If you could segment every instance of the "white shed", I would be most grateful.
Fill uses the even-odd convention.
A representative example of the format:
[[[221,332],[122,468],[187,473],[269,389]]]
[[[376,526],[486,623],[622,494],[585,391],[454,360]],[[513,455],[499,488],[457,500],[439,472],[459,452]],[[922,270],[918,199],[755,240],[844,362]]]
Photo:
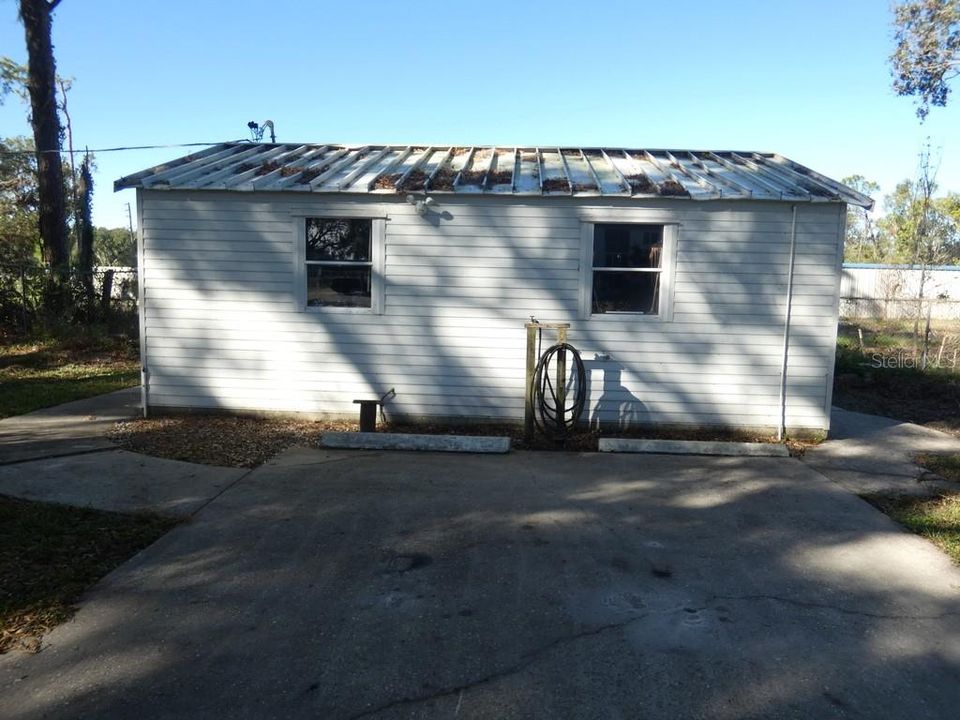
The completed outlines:
[[[846,204],[870,206],[870,199],[797,163],[770,153],[574,148],[407,147],[229,143],[119,179],[115,189],[137,188],[144,405],[150,412],[195,409],[295,413],[324,417],[356,416],[355,400],[397,390],[385,412],[395,419],[520,421],[524,414],[526,321],[570,322],[569,341],[583,353],[589,379],[586,416],[600,425],[675,425],[776,428],[783,418],[781,379],[786,366],[785,423],[791,429],[826,430],[829,420]]]

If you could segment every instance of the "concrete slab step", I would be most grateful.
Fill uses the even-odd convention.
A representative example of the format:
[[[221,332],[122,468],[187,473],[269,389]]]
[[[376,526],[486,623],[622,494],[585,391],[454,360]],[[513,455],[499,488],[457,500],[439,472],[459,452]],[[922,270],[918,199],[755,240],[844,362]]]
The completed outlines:
[[[622,438],[599,438],[599,452],[639,453],[697,455],[789,457],[789,452],[785,445],[771,443],[728,442],[712,441],[688,441]]]
[[[327,432],[322,435],[322,443],[325,447],[374,450],[412,450],[442,452],[477,453],[487,453],[500,454],[508,452],[510,448],[510,437],[413,434],[369,432]]]

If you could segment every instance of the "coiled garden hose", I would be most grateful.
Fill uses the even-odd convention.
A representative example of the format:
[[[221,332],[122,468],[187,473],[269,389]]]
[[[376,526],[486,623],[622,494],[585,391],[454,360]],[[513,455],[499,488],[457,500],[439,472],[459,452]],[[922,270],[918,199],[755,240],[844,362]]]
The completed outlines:
[[[569,436],[576,427],[583,412],[586,398],[586,372],[580,355],[576,348],[567,343],[559,343],[550,347],[540,356],[532,381],[532,393],[535,425],[541,433],[556,440],[562,440]],[[558,372],[563,372],[562,381],[558,376]]]

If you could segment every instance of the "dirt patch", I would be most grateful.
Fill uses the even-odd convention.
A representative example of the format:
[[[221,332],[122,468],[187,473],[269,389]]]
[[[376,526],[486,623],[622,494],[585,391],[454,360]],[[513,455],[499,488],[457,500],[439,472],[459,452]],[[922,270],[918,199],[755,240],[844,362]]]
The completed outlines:
[[[960,436],[960,385],[955,378],[926,377],[902,371],[890,370],[858,375],[842,373],[836,376],[833,404],[845,409],[907,421]]]
[[[596,185],[591,183],[575,183],[573,187],[574,192],[594,192],[598,189]]]
[[[109,438],[127,450],[165,458],[226,467],[254,468],[293,445],[320,447],[322,434],[329,431],[356,432],[359,424],[349,421],[310,421],[207,415],[183,416],[118,422]],[[513,449],[525,450],[597,452],[599,437],[614,437],[741,442],[777,442],[773,435],[746,431],[702,428],[639,428],[622,432],[582,429],[564,439],[558,440],[537,435],[529,442],[525,438],[522,423],[413,423],[389,422],[378,424],[378,432],[439,435],[504,436],[511,438]],[[804,448],[815,443],[798,441],[788,445],[794,454],[800,454]]]
[[[284,166],[280,171],[280,175],[283,177],[289,177],[303,172],[304,168],[295,166]]]
[[[488,179],[488,184],[493,185],[512,184],[513,178],[513,172],[509,170],[501,170],[493,173]]]
[[[148,455],[189,462],[226,467],[254,468],[292,445],[317,446],[322,432],[331,430],[354,431],[359,428],[355,422],[318,422],[221,416],[198,415],[177,417],[132,420],[117,423],[108,438],[123,448]]]
[[[954,322],[944,322],[935,326],[931,335],[928,353],[928,368],[922,369],[922,341],[914,336],[912,323],[908,321],[859,321],[841,323],[839,331],[833,401],[835,405],[850,410],[889,417],[922,425],[960,436],[960,332],[960,325]]]

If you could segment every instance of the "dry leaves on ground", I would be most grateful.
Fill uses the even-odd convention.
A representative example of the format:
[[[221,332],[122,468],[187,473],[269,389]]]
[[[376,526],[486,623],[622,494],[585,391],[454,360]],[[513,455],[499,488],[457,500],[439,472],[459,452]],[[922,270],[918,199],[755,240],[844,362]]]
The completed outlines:
[[[320,446],[322,433],[329,431],[358,431],[358,423],[345,421],[310,421],[205,415],[193,415],[152,419],[141,419],[118,423],[109,439],[126,449],[149,455],[196,463],[229,467],[254,468],[291,446]],[[525,439],[522,426],[515,424],[466,424],[458,425],[421,423],[417,424],[388,422],[378,426],[380,432],[444,435],[506,436],[511,438],[513,448],[519,450],[596,452],[599,434],[595,431],[580,431],[562,440],[556,440],[537,435],[530,442]],[[604,436],[691,440],[775,442],[775,438],[766,434],[737,431],[639,428],[631,432],[603,433]],[[794,441],[789,445],[793,454],[801,454],[805,447],[816,442]]]
[[[228,467],[253,468],[265,462],[280,452],[294,445],[317,446],[323,432],[332,430],[349,431],[357,429],[357,423],[324,421],[320,422],[256,418],[197,415],[189,416],[131,420],[118,423],[110,436],[111,440],[126,449],[144,454],[189,462]]]

